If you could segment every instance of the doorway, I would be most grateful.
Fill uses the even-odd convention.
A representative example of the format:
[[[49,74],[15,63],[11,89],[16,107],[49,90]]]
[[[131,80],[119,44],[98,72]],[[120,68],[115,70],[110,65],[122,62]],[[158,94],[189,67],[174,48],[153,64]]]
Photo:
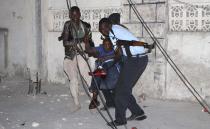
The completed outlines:
[[[8,65],[8,29],[2,28],[0,28],[0,73],[5,74],[6,74],[6,70]]]

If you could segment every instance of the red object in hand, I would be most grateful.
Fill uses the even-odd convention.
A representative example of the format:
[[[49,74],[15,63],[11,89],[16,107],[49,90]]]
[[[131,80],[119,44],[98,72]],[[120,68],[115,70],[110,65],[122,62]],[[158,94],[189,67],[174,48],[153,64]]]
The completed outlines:
[[[89,73],[90,76],[94,76],[98,77],[105,78],[107,74],[105,70],[103,69],[97,69],[93,72],[89,72]]]

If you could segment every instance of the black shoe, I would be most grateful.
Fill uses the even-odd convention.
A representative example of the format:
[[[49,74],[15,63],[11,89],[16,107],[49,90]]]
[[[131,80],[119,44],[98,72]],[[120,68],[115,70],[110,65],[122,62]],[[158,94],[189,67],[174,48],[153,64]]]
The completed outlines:
[[[128,123],[126,122],[119,122],[115,120],[112,122],[108,122],[107,125],[111,127],[119,126],[126,125]]]
[[[136,115],[138,114],[132,114],[131,116],[127,118],[127,121],[136,120],[143,120],[147,118],[148,117],[144,114]]]
[[[99,105],[100,107],[100,102],[97,100],[93,99],[90,103],[89,105],[89,109],[94,109],[98,107]]]

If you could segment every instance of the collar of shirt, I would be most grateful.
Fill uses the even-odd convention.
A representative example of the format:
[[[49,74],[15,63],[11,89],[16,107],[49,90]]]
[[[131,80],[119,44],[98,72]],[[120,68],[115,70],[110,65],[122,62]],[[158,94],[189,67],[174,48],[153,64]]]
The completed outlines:
[[[79,25],[78,27],[73,21],[72,24],[73,26],[71,27],[75,28],[73,30],[75,31],[72,32],[72,36],[75,38],[83,38],[85,36],[85,32],[84,27],[81,21],[80,20]]]

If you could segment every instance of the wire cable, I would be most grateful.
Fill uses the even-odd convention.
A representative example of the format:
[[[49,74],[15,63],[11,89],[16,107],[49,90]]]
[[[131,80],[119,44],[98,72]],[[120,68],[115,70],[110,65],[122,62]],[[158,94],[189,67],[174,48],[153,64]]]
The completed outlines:
[[[92,73],[93,72],[88,61],[88,59],[84,51],[83,47],[82,47],[80,42],[76,40],[75,39],[75,43],[79,45],[79,48],[80,52],[78,52],[84,60],[86,63],[90,72]],[[107,107],[105,103],[105,100],[104,100],[99,88],[99,86],[94,76],[93,75],[93,80],[96,85],[96,89],[97,87],[99,97],[104,107]],[[106,111],[112,123],[113,122],[114,123],[114,121],[109,110],[107,109]],[[77,33],[74,34],[76,34],[76,39],[79,39],[77,37],[78,37]],[[117,126],[114,124],[114,127],[117,129]],[[75,29],[74,31],[76,32]]]
[[[83,88],[85,91],[85,92],[91,102],[91,96],[88,91],[88,84],[86,80],[84,78],[81,73],[81,71],[79,67],[77,55],[76,54],[76,58],[77,68],[79,73],[79,77],[80,76],[83,87]],[[108,123],[109,123],[109,122],[103,114],[98,107],[97,105],[96,108],[99,113],[104,120]],[[115,127],[111,126],[112,129],[118,129]],[[95,100],[94,103],[96,106]]]
[[[82,55],[81,53],[79,53],[83,58],[87,64],[90,71],[91,72],[92,72],[89,62],[85,59],[87,59],[85,55],[85,53],[80,43],[79,42],[75,42],[78,43],[82,51]],[[101,109],[98,109],[97,105],[96,108],[97,106],[97,110],[104,120],[109,124],[109,123],[108,121],[100,110]],[[106,111],[111,121],[112,122],[114,123],[114,121],[111,115],[111,114],[108,109]],[[103,99],[102,94],[99,92],[99,96],[104,106],[106,107],[105,102]],[[67,7],[70,12],[70,7],[69,2],[71,5],[71,0],[70,1],[66,0]],[[98,91],[99,91],[99,88],[95,78],[94,77],[93,75],[93,79],[97,87]],[[118,129],[116,125],[115,124],[112,126],[111,124],[110,127],[114,129]],[[81,80],[84,80],[84,79],[81,75],[80,77],[82,77]],[[87,93],[89,92],[86,92],[87,96],[91,96],[88,94]],[[86,91],[86,88],[83,87],[85,91]],[[77,1],[75,0],[76,4],[77,6]],[[76,37],[78,37],[77,34]],[[83,81],[81,82],[84,83]],[[94,104],[96,105],[96,103]]]
[[[67,8],[70,12],[70,7],[69,2],[70,1],[66,0]]]
[[[75,0],[76,7],[77,5],[78,7],[78,3],[77,0]]]

